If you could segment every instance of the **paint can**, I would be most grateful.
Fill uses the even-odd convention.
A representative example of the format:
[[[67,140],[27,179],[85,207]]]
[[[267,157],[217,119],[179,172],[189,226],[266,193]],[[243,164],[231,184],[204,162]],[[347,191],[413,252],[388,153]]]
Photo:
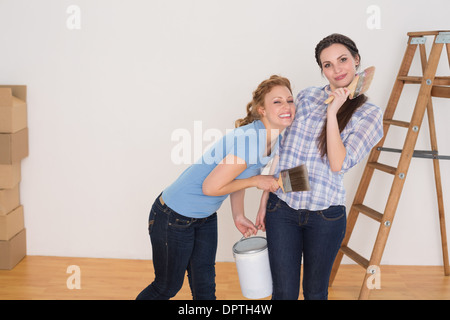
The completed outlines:
[[[272,279],[268,255],[267,242],[266,238],[258,236],[255,237],[243,238],[233,246],[233,254],[235,259],[241,290],[244,296],[245,297],[251,299],[259,299],[267,297],[272,294]]]

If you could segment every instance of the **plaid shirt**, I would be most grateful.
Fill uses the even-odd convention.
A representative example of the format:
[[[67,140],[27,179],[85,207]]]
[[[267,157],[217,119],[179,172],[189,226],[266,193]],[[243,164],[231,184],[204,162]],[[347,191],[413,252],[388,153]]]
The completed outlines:
[[[316,211],[325,209],[333,205],[345,205],[345,190],[343,184],[343,174],[361,161],[380,140],[383,136],[382,111],[379,107],[367,102],[356,110],[348,124],[340,134],[347,153],[340,172],[332,172],[326,155],[322,159],[318,146],[318,138],[322,130],[326,118],[327,106],[323,103],[329,94],[329,85],[322,87],[310,87],[301,91],[296,98],[296,114],[295,119],[290,127],[286,129],[279,151],[280,155],[279,165],[275,172],[276,176],[282,170],[291,168],[305,163],[308,170],[311,191],[284,193],[278,188],[276,195],[294,209],[304,209]]]

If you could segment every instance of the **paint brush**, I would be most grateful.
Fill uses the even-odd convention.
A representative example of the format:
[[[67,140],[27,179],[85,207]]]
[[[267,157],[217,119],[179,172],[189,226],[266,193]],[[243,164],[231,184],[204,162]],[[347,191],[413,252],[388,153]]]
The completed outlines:
[[[309,191],[310,189],[308,174],[306,167],[303,163],[302,165],[289,169],[281,171],[279,176],[278,183],[284,193],[296,191]]]
[[[375,70],[375,66],[372,66],[367,68],[362,72],[356,75],[355,77],[352,81],[347,88],[350,90],[349,99],[353,99],[364,93],[368,90],[373,78]],[[334,99],[334,96],[331,95],[325,102],[327,104],[331,103]]]

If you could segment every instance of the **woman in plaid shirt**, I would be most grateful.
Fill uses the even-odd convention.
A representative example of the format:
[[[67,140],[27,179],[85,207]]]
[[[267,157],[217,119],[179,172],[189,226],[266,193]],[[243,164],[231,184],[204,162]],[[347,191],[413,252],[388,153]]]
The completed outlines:
[[[346,227],[345,191],[343,184],[343,174],[362,160],[383,136],[382,111],[379,107],[367,102],[367,97],[363,95],[351,100],[347,98],[349,94],[347,87],[355,76],[361,60],[358,50],[354,42],[344,35],[332,34],[319,42],[315,50],[316,60],[329,83],[323,87],[310,87],[301,91],[296,98],[296,116],[290,128],[287,129],[279,150],[279,161],[274,161],[273,167],[276,175],[282,170],[305,164],[309,172],[310,191],[283,193],[280,189],[274,193],[264,192],[255,225],[266,232],[273,283],[272,299],[299,299],[301,261],[303,257],[303,294],[305,299],[327,299],[329,278],[333,263],[344,236]],[[332,94],[335,99],[328,105],[323,102]]]

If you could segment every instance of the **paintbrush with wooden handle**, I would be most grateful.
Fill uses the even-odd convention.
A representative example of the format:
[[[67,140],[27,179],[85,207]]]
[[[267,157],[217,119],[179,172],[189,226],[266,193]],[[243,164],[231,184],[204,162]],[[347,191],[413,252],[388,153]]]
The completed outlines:
[[[362,72],[356,75],[354,79],[352,81],[347,88],[350,90],[349,99],[353,99],[364,93],[368,90],[373,78],[375,70],[375,66],[372,66],[367,68]],[[333,94],[324,102],[327,104],[331,103],[334,99],[334,98]]]

